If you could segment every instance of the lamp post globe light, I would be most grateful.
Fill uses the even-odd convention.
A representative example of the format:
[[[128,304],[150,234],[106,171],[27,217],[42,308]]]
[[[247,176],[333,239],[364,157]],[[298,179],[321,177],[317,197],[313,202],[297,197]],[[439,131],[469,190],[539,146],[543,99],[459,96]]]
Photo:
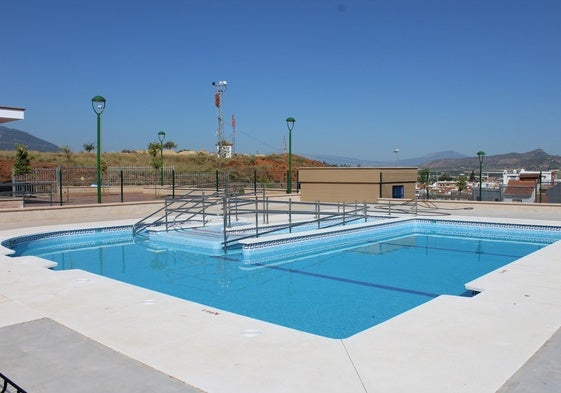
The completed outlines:
[[[480,150],[477,154],[479,162],[479,195],[478,200],[481,201],[482,199],[482,169],[483,157],[485,156],[485,152],[481,151]]]
[[[292,191],[292,151],[291,146],[292,144],[291,139],[292,130],[294,126],[295,120],[293,117],[288,117],[286,120],[287,125],[289,132],[289,147],[288,164],[289,170],[288,168],[287,190],[287,194],[290,194]]]
[[[93,109],[97,116],[97,146],[96,144],[97,155],[97,203],[101,203],[101,186],[102,182],[101,173],[101,115],[105,109],[106,105],[106,99],[101,96],[96,96],[91,99]]]
[[[160,185],[163,186],[163,175],[164,171],[163,164],[163,143],[165,139],[166,133],[163,131],[159,131],[158,134],[158,138],[160,142],[160,150],[161,156],[160,169]]]

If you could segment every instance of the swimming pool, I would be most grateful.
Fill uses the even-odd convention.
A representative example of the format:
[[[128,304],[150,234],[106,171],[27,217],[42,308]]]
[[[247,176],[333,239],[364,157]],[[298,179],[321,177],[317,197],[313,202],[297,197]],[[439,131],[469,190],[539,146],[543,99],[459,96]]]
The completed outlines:
[[[81,269],[199,303],[220,310],[224,310],[330,338],[345,338],[376,325],[442,294],[469,296],[464,287],[465,283],[560,239],[561,231],[558,227],[495,225],[481,223],[415,219],[376,225],[370,228],[350,226],[342,236],[340,230],[308,232],[285,237],[279,236],[246,243],[243,248],[216,255],[194,252],[188,247],[179,247],[175,239],[164,241],[162,233],[140,241],[133,239],[130,226],[45,234],[10,239],[2,244],[15,250],[15,255],[34,255],[58,262],[57,270]]]

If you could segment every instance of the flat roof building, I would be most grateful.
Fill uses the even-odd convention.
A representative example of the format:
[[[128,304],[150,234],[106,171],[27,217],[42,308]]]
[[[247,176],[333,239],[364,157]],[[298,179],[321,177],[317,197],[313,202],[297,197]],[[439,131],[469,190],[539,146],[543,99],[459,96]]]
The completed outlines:
[[[358,167],[351,168],[345,167],[312,167],[308,168],[299,168],[298,173],[298,180],[302,201],[347,202],[375,202],[382,198],[414,199],[418,171],[416,167],[382,167],[384,168]]]
[[[24,118],[24,113],[25,109],[21,108],[10,107],[4,106],[0,106],[0,124],[9,122],[17,120],[23,120]]]

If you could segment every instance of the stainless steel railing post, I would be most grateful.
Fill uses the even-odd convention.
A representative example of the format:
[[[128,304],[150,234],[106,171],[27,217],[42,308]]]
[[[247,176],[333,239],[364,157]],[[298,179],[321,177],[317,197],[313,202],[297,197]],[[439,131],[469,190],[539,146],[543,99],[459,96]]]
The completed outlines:
[[[289,199],[289,233],[293,232],[292,231],[292,201],[290,197]]]
[[[258,225],[259,219],[258,202],[258,198],[256,194],[255,199],[255,236],[258,237],[259,235],[259,230]]]

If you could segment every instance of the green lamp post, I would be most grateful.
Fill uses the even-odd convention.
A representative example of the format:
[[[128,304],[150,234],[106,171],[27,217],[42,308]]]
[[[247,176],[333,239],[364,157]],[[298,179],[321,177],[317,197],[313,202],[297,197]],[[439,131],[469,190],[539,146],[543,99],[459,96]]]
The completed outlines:
[[[292,144],[292,140],[291,136],[293,127],[294,127],[295,119],[292,117],[288,117],[286,120],[287,125],[289,132],[289,147],[288,164],[289,164],[287,184],[287,194],[290,194],[292,191],[292,150],[291,148]]]
[[[160,164],[160,185],[163,186],[163,175],[164,171],[163,164],[163,143],[165,139],[166,133],[163,131],[159,131],[158,134],[158,138],[160,142],[161,161]]]
[[[542,166],[539,166],[540,171],[539,172],[539,203],[542,203],[542,174],[543,176]]]
[[[479,195],[478,200],[481,201],[482,199],[482,169],[483,157],[485,156],[485,152],[481,151],[480,150],[477,154],[479,162]]]
[[[97,203],[101,203],[101,186],[102,182],[101,171],[101,115],[105,109],[106,105],[106,99],[101,96],[96,96],[91,99],[93,109],[97,116],[97,143],[96,147],[97,153]]]

